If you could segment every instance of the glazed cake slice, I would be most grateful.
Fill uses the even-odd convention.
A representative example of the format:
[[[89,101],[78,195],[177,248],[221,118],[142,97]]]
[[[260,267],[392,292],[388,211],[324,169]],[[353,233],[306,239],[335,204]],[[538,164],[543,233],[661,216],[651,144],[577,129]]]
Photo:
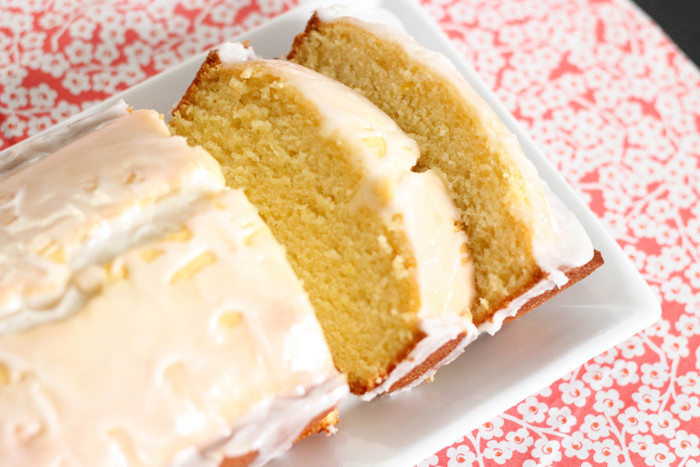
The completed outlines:
[[[277,238],[286,247],[291,264],[303,282],[323,328],[337,367],[347,375],[352,392],[370,397],[408,387],[431,375],[438,366],[454,358],[475,333],[468,309],[471,301],[471,266],[464,251],[466,236],[455,227],[456,214],[439,179],[429,171],[421,174],[410,172],[418,157],[415,143],[404,135],[393,121],[362,97],[326,77],[286,61],[256,59],[252,51],[239,44],[227,44],[210,54],[176,109],[169,124],[174,133],[187,137],[190,143],[204,146],[222,165],[228,185],[243,188]]]
[[[41,313],[40,308],[21,308],[15,314],[20,328],[5,327],[0,335],[0,455],[2,466],[179,466],[260,465],[287,449],[299,437],[327,426],[333,419],[335,406],[348,391],[343,377],[335,370],[328,348],[305,292],[286,260],[284,251],[241,191],[226,189],[217,163],[200,148],[189,147],[183,138],[171,137],[162,119],[153,111],[136,111],[115,119],[84,138],[71,142],[64,150],[25,166],[0,183],[7,193],[14,189],[21,203],[12,222],[3,225],[3,239],[13,239],[15,244],[34,245],[29,226],[35,226],[34,235],[48,238],[63,251],[59,258],[47,258],[59,265],[46,270],[32,249],[2,256],[7,271],[21,275],[26,269],[35,274],[8,292],[18,294],[51,286],[62,304],[60,292],[81,294],[50,319],[18,319],[24,314]],[[34,215],[44,210],[51,191],[60,214],[52,223]],[[54,170],[50,185],[30,187],[19,182],[45,178],[47,166]],[[126,203],[130,216],[115,217],[131,226],[129,233],[113,222],[112,212],[123,213]],[[200,189],[189,190],[180,182],[183,173],[199,180]],[[89,247],[99,240],[108,245],[95,254]],[[57,157],[73,170],[58,172]],[[137,193],[141,184],[160,188]],[[99,236],[89,227],[100,223]],[[179,196],[176,205],[164,201]],[[58,270],[59,280],[49,281]],[[94,159],[110,164],[103,168]]]
[[[421,156],[414,170],[430,169],[442,179],[459,213],[461,222],[469,238],[469,248],[474,267],[476,293],[472,311],[475,323],[483,330],[493,333],[499,329],[502,323],[526,312],[573,283],[584,278],[603,263],[581,225],[539,178],[533,165],[523,153],[516,139],[444,56],[427,50],[403,32],[399,22],[389,12],[333,7],[318,10],[309,21],[305,31],[296,37],[288,59],[322,73],[345,84],[365,96],[393,118],[404,131],[419,143]]]

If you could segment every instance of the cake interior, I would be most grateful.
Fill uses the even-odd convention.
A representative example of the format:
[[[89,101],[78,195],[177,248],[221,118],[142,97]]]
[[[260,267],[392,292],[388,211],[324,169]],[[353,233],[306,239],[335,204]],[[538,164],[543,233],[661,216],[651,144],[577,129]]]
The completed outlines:
[[[211,54],[169,122],[172,131],[205,148],[222,164],[227,184],[233,187],[242,187],[279,242],[286,247],[289,261],[304,284],[322,326],[337,368],[347,374],[352,392],[363,393],[375,386],[397,360],[408,353],[419,335],[415,313],[420,304],[416,291],[411,256],[402,233],[380,219],[375,208],[358,203],[355,198],[364,175],[362,169],[349,153],[342,138],[322,132],[322,122],[315,106],[292,86],[287,85],[260,62],[222,66]]]
[[[313,17],[304,34],[298,37],[289,56],[290,60],[320,72],[339,81],[361,93],[396,121],[402,130],[418,142],[421,155],[415,171],[430,169],[442,178],[461,217],[461,221],[469,239],[469,245],[475,273],[475,299],[472,311],[476,325],[487,320],[511,298],[527,289],[544,275],[532,257],[531,233],[514,212],[520,207],[526,208],[528,203],[524,182],[513,162],[508,159],[497,142],[489,139],[474,111],[462,102],[458,89],[443,77],[421,65],[400,46],[381,39],[348,21],[322,23]]]

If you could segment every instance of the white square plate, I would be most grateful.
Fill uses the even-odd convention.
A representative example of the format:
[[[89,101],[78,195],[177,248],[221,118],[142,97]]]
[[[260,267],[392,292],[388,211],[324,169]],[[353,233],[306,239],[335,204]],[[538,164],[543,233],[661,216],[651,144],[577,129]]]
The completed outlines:
[[[605,264],[586,279],[519,320],[509,324],[493,337],[483,336],[469,346],[456,361],[439,371],[434,382],[396,396],[380,398],[368,403],[349,396],[340,406],[341,420],[338,433],[333,437],[314,436],[299,443],[271,466],[408,466],[416,463],[597,355],[628,338],[660,318],[660,307],[652,292],[614,240],[504,108],[453,48],[439,28],[416,3],[385,0],[366,0],[353,3],[386,8],[394,13],[418,42],[447,56],[475,89],[492,107],[519,140],[526,154],[535,164],[541,176],[584,225],[596,249],[602,252]],[[173,104],[182,96],[204,58],[203,53],[105,102],[104,107],[120,98],[135,108],[153,108],[167,116]],[[320,2],[305,4],[234,40],[249,40],[259,56],[269,58],[286,56],[294,36],[302,31],[311,13]],[[81,117],[77,116],[59,126]]]

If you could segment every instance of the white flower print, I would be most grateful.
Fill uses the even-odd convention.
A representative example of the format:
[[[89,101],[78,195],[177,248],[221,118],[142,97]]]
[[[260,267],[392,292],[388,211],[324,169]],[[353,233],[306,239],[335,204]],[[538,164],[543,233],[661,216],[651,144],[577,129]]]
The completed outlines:
[[[629,450],[634,453],[636,453],[643,457],[647,457],[651,447],[654,443],[653,437],[650,435],[633,434],[631,441],[628,445]]]
[[[602,366],[595,364],[586,364],[586,372],[582,375],[582,380],[590,385],[593,390],[599,390],[606,387],[611,387],[613,379],[610,376],[611,368],[607,366]]]
[[[30,32],[24,34],[20,39],[20,43],[24,51],[33,50],[38,49],[43,50],[44,42],[46,38],[46,34],[39,32]]]
[[[644,355],[645,351],[645,346],[644,342],[641,337],[635,335],[620,345],[622,356],[626,359],[630,359]]]
[[[669,334],[664,337],[663,343],[661,347],[664,352],[671,358],[685,357],[689,355],[688,344],[688,338],[681,336],[676,336],[672,334]]]
[[[67,89],[74,95],[78,95],[83,92],[91,89],[91,83],[90,78],[87,74],[75,71],[68,71],[65,76],[61,84]]]
[[[451,447],[447,450],[446,454],[448,458],[448,467],[452,467],[465,466],[463,467],[471,466],[477,459],[475,454],[465,445],[460,445],[456,447]]]
[[[676,276],[661,284],[661,289],[664,295],[664,298],[669,301],[675,301],[681,303],[685,303],[691,299],[695,295],[693,295],[689,286],[680,277]]]
[[[27,92],[25,88],[21,87],[7,86],[0,95],[0,101],[10,109],[14,109],[21,108],[26,106],[28,102],[27,96]]]
[[[673,272],[670,266],[666,260],[660,255],[649,255],[647,258],[647,265],[646,269],[649,271],[653,271],[654,276],[658,278],[663,280],[667,280]]]
[[[28,124],[25,121],[21,120],[15,115],[10,115],[0,125],[0,129],[5,137],[9,138],[13,137],[22,136]]]
[[[165,40],[168,36],[168,32],[162,25],[158,24],[150,24],[143,29],[139,31],[140,37],[149,43],[150,47],[153,47],[158,44]]]
[[[584,423],[580,427],[581,432],[587,435],[590,439],[595,440],[609,436],[610,430],[606,418],[602,415],[587,414],[584,419]]]
[[[661,318],[652,325],[645,329],[644,332],[649,336],[665,336],[670,328],[670,324],[668,320]]]
[[[53,120],[47,116],[43,116],[30,119],[28,123],[28,131],[30,135],[36,134],[49,128],[54,124]]]
[[[555,407],[549,408],[548,415],[546,422],[546,424],[563,433],[568,433],[576,422],[576,418],[572,413],[569,407],[565,406],[560,408]]]
[[[656,238],[658,234],[659,230],[659,225],[652,219],[646,214],[642,213],[629,221],[629,225],[633,232],[636,237]]]
[[[103,22],[101,28],[99,32],[99,37],[102,43],[101,46],[108,46],[112,47],[115,45],[120,45],[126,42],[125,29],[124,27],[118,24],[112,24]]]
[[[697,197],[694,193],[690,187],[680,184],[672,185],[669,191],[669,200],[675,205],[682,208],[686,208],[691,207],[692,203],[696,202]]]
[[[504,464],[511,459],[513,451],[508,441],[498,441],[492,439],[487,442],[486,445],[482,452],[484,458],[489,459],[500,465]]]
[[[11,64],[0,66],[0,85],[7,87],[13,87],[17,88],[22,82],[28,73],[26,69],[16,64],[12,63]]]
[[[54,107],[51,111],[51,118],[55,121],[59,122],[77,113],[81,109],[77,106],[69,103],[65,101],[59,101]]]
[[[175,65],[180,63],[179,58],[175,52],[171,51],[164,51],[166,52],[156,54],[153,58],[153,65],[156,70],[161,71],[165,70]]]
[[[529,434],[529,431],[525,428],[521,427],[513,431],[509,431],[506,435],[506,439],[510,444],[511,449],[518,452],[523,453],[527,452],[529,446],[531,446],[534,442],[532,438]]]
[[[73,64],[78,64],[89,63],[92,59],[93,52],[92,54],[93,45],[89,42],[74,40],[64,49],[67,59]]]
[[[695,371],[691,371],[687,373],[676,378],[676,382],[680,387],[682,392],[688,394],[696,394],[700,395],[700,375]]]
[[[259,0],[258,3],[262,12],[266,14],[278,14],[283,11],[286,3],[280,0]]]
[[[115,69],[111,71],[107,71],[96,73],[92,76],[93,86],[93,90],[99,91],[110,94],[114,93],[117,89],[119,82],[119,78],[117,74]]]
[[[68,19],[65,14],[60,14],[53,12],[47,12],[39,17],[39,21],[38,24],[43,28],[49,30],[60,26],[65,24]],[[32,28],[22,27],[21,25],[17,25],[19,30],[28,30]],[[20,17],[16,16],[12,22],[15,23]],[[30,16],[28,20],[31,21],[31,17]]]
[[[652,444],[649,448],[645,457],[645,463],[650,466],[659,467],[668,466],[675,460],[675,456],[670,450],[668,446],[664,444]]]
[[[572,404],[578,407],[582,407],[586,402],[586,398],[591,394],[591,390],[580,380],[574,380],[570,382],[564,382],[559,385],[559,389],[562,394],[562,401],[567,404]]]
[[[61,52],[51,54],[46,54],[39,60],[39,68],[44,72],[49,74],[55,78],[61,77],[69,68],[69,64]]]
[[[140,65],[144,65],[148,64],[151,60],[151,56],[150,47],[142,41],[135,41],[124,48],[124,54],[127,58],[129,63],[134,65],[138,64]]]
[[[607,210],[603,215],[602,219],[604,224],[609,232],[616,237],[623,237],[627,235],[628,229],[628,223],[621,216],[614,214]]]
[[[537,459],[541,465],[548,465],[554,462],[561,460],[560,442],[556,440],[551,440],[544,438],[540,438],[535,441],[531,454],[531,455]]]
[[[605,463],[609,466],[619,466],[622,449],[617,445],[613,439],[608,438],[601,441],[593,441],[593,452],[594,450],[593,461],[600,463]]]
[[[662,387],[670,377],[668,366],[661,362],[656,362],[654,363],[643,363],[641,366],[642,375],[641,376],[641,380],[643,384],[652,386],[658,388]]]
[[[647,413],[639,411],[633,406],[625,408],[624,412],[619,415],[617,419],[622,426],[621,430],[630,434],[645,433],[649,431],[648,422],[649,417]]]
[[[594,361],[599,364],[613,364],[616,360],[618,354],[618,350],[613,347],[607,351],[595,357]]]
[[[570,458],[575,457],[581,460],[583,460],[589,457],[589,452],[592,448],[592,441],[583,433],[578,431],[571,434],[571,436],[562,438],[562,446],[565,450],[564,455]]]
[[[120,53],[118,49],[113,45],[109,43],[102,43],[95,48],[94,57],[97,60],[103,65],[109,65],[120,57]]]
[[[675,401],[670,408],[671,412],[675,413],[682,421],[689,421],[691,418],[700,416],[700,403],[699,398],[695,396],[691,396],[687,394],[681,393],[676,396]],[[670,419],[661,421],[658,422],[663,426],[668,426],[672,429],[677,428],[680,422],[672,417],[667,411],[666,413]]]
[[[687,457],[696,457],[700,456],[700,440],[696,434],[690,434],[684,430],[678,430],[673,438],[669,442],[670,446],[674,448],[675,455],[680,458]]]
[[[676,429],[681,423],[675,418],[671,412],[667,411],[660,411],[662,412],[649,414],[649,423],[652,433],[657,436],[665,436],[666,438],[670,438],[674,436]]]
[[[638,389],[638,391],[632,394],[632,398],[641,410],[656,411],[660,405],[660,391],[656,389],[653,389],[646,385],[641,385]]]
[[[78,18],[72,22],[69,28],[70,34],[75,38],[87,40],[91,40],[96,27],[96,22],[92,20],[85,18]]]
[[[483,439],[491,439],[495,437],[499,437],[503,436],[503,432],[502,428],[504,421],[502,417],[495,417],[495,418],[485,423],[478,428],[479,434]]]
[[[29,89],[30,102],[32,106],[39,109],[43,109],[53,107],[57,96],[57,92],[44,83]]]
[[[618,391],[614,389],[603,391],[596,392],[595,397],[596,402],[593,406],[594,410],[614,417],[624,405],[623,401],[620,398]]]
[[[670,270],[675,272],[685,270],[688,266],[689,258],[687,254],[681,246],[674,245],[669,247],[663,247],[661,256],[665,258],[669,266]]]
[[[547,409],[547,405],[538,401],[536,397],[531,396],[517,406],[517,411],[523,416],[523,420],[527,422],[533,422],[538,423],[544,420]]]
[[[624,386],[631,384],[636,384],[639,380],[639,376],[637,373],[637,362],[620,359],[615,361],[611,372],[611,376],[619,386]]]
[[[458,2],[448,7],[448,14],[452,17],[454,21],[469,24],[474,22],[476,18],[475,17],[476,12],[474,8],[463,3]]]

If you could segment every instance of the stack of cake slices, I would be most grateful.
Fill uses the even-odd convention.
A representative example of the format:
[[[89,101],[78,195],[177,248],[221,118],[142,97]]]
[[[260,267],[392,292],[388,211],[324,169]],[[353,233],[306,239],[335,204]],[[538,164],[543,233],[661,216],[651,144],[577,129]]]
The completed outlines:
[[[260,60],[248,45],[225,44],[210,53],[174,110],[168,126],[152,111],[129,111],[123,104],[14,150],[0,164],[0,386],[0,447],[4,465],[259,465],[282,452],[299,438],[321,430],[334,431],[338,402],[349,390],[365,399],[409,389],[458,356],[483,330],[491,333],[592,272],[603,263],[578,221],[546,187],[510,132],[445,58],[418,45],[387,14],[336,7],[317,11],[295,41],[286,60]]]

